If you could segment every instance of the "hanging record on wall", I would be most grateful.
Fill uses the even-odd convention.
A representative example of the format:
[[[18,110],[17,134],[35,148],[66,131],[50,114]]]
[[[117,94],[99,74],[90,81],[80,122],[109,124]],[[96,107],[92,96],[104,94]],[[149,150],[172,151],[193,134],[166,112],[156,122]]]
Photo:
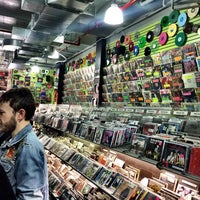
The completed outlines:
[[[134,48],[134,43],[131,41],[129,44],[129,51],[132,52]]]
[[[185,12],[183,12],[179,15],[178,20],[178,26],[181,27],[185,25],[188,19],[187,13]]]
[[[125,39],[125,36],[123,34],[120,38],[120,43],[124,43]]]
[[[160,24],[156,24],[158,25],[155,25],[154,30],[154,34],[155,36],[159,36],[162,30],[162,28]]]
[[[139,53],[139,47],[140,46],[136,45],[135,44],[133,53],[136,57]]]
[[[160,22],[162,27],[167,27],[169,23],[169,17],[168,16],[164,16],[163,18],[162,16],[161,22]]]
[[[177,46],[182,46],[186,43],[187,39],[187,35],[183,32],[181,32],[177,34],[175,40],[176,47]]]
[[[197,33],[199,28],[200,28],[200,25],[196,24],[193,24],[192,31],[196,33]]]
[[[131,35],[126,35],[125,38],[124,44],[129,45],[129,44],[131,41]]]
[[[159,45],[158,41],[154,41],[151,45],[151,52],[154,52],[158,49]]]
[[[159,42],[161,45],[165,45],[166,44],[168,40],[168,36],[166,32],[162,32],[159,37]]]
[[[169,21],[172,25],[172,23],[176,23],[178,19],[180,13],[179,10],[173,10],[170,14],[169,19]]]
[[[168,29],[168,33],[167,31],[169,37],[171,37],[175,36],[178,30],[178,28],[177,24],[173,23],[174,24],[169,25]]]
[[[120,42],[119,39],[116,43],[116,47],[119,47],[120,46]]]
[[[143,36],[142,36],[139,38],[138,45],[141,49],[142,48],[146,45],[146,38]]]
[[[199,11],[199,7],[194,7],[196,8],[191,8],[187,10],[187,14],[190,19],[192,19],[196,17],[198,15]]]
[[[149,56],[151,54],[151,50],[150,47],[146,47],[144,51],[144,55],[147,56]]]
[[[154,34],[153,31],[148,31],[146,35],[146,40],[148,43],[152,42],[154,38]]]
[[[130,59],[130,52],[128,51],[126,51],[124,55],[124,57],[125,61],[131,60]]]
[[[183,31],[188,34],[192,33],[193,23],[191,22],[186,22],[186,23],[183,28]]]

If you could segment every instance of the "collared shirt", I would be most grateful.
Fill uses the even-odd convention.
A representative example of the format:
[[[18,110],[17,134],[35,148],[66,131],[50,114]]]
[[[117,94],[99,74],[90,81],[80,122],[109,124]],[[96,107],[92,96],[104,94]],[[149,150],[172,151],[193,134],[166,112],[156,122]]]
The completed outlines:
[[[46,158],[44,148],[34,132],[32,128],[31,124],[29,124],[20,131],[16,136],[12,138],[8,141],[4,141],[0,147],[0,161],[6,172],[10,181],[17,198],[17,200],[49,200],[48,177],[48,171]]]

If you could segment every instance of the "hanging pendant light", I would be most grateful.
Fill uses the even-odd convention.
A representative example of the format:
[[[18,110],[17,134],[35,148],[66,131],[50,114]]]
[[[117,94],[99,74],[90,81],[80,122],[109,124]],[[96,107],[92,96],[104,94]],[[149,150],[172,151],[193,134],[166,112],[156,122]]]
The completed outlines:
[[[104,18],[104,22],[111,25],[118,25],[123,23],[123,13],[121,9],[120,9],[116,3],[113,3],[106,11]]]

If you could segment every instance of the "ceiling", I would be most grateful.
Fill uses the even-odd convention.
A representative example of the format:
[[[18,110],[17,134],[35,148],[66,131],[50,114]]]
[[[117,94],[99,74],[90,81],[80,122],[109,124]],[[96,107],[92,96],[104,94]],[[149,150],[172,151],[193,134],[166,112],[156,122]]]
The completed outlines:
[[[4,38],[11,38],[24,41],[22,47],[16,52],[0,51],[1,65],[11,62],[20,63],[31,63],[35,62],[47,65],[52,65],[56,61],[48,58],[47,55],[52,48],[55,48],[60,54],[59,60],[64,61],[77,55],[93,45],[100,38],[107,38],[114,34],[118,33],[132,24],[137,20],[144,17],[146,13],[152,13],[166,6],[170,6],[169,4],[172,0],[115,0],[115,1],[123,10],[125,22],[119,26],[114,26],[106,25],[103,21],[105,11],[114,1],[112,0],[0,0],[0,39],[1,43]],[[62,40],[62,36],[64,36],[64,40]],[[179,2],[175,0],[172,2]]]

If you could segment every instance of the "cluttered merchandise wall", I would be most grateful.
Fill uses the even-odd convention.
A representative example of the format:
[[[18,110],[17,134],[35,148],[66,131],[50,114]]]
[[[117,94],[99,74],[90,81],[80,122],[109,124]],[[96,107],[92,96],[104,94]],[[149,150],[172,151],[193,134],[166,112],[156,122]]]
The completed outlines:
[[[98,40],[94,46],[67,62],[64,76],[63,101],[62,105],[40,105],[35,115],[34,120],[39,131],[39,136],[47,151],[50,174],[50,187],[52,194],[60,199],[64,199],[70,195],[75,199],[146,199],[172,199],[176,200],[185,199],[199,199],[200,175],[199,171],[200,145],[199,141],[200,91],[200,24],[199,7],[193,9],[183,10],[175,10],[167,9],[136,23],[110,38]]]
[[[24,66],[26,67],[20,68],[8,69],[8,67],[2,68],[2,71],[0,71],[1,75],[0,85],[0,89],[2,93],[11,88],[26,87],[28,87],[31,91],[34,97],[35,101],[37,105],[41,104],[57,103],[57,95],[59,76],[59,68],[57,67],[49,68],[45,68],[41,66],[34,66],[31,68],[28,66]]]

